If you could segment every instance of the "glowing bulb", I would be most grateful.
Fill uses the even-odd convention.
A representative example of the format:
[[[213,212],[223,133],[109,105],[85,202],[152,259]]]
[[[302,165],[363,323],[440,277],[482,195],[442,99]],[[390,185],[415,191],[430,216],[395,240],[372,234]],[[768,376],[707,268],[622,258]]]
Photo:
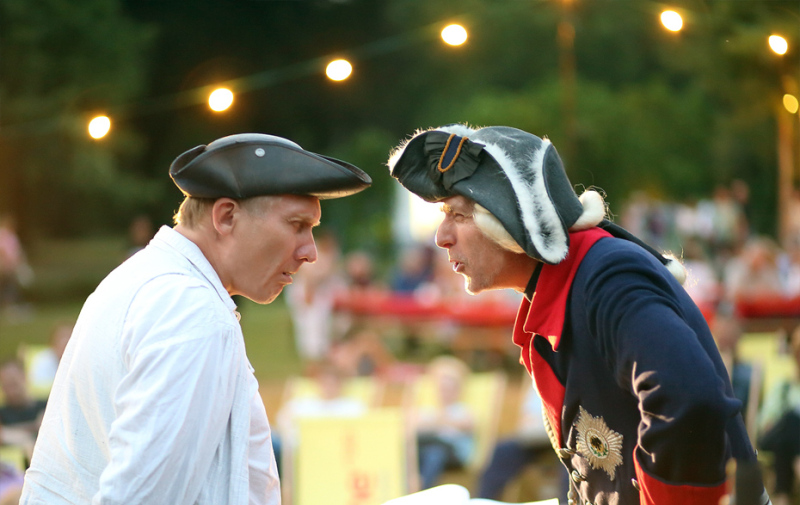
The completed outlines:
[[[789,113],[793,114],[797,113],[800,108],[800,103],[798,100],[798,98],[791,94],[785,94],[783,97],[783,104],[785,108]]]
[[[786,53],[788,49],[788,44],[785,38],[778,35],[771,35],[768,39],[769,47],[777,54],[782,55]]]
[[[352,74],[352,65],[346,60],[342,59],[338,59],[330,62],[326,68],[326,74],[329,79],[336,81],[341,81],[346,79]]]
[[[234,97],[232,91],[226,88],[218,88],[209,95],[208,102],[210,108],[214,111],[219,112],[227,110],[232,105]]]
[[[458,24],[451,24],[444,28],[441,33],[441,37],[445,43],[453,46],[457,46],[465,43],[468,37],[466,29],[462,26]]]
[[[88,127],[88,131],[90,136],[95,139],[99,139],[102,138],[109,132],[111,125],[110,119],[106,116],[97,116],[90,121]]]
[[[679,13],[671,10],[667,10],[662,13],[660,19],[665,28],[671,31],[676,32],[681,30],[683,25],[683,20]]]

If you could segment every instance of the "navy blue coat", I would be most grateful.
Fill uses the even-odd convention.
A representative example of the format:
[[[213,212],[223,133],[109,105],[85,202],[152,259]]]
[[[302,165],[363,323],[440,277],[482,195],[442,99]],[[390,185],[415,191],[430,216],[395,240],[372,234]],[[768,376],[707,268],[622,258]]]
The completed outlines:
[[[553,444],[570,474],[581,504],[714,503],[725,492],[726,464],[731,457],[752,462],[756,457],[743,424],[740,401],[735,398],[728,375],[704,317],[683,288],[654,256],[635,244],[596,229],[571,234],[570,256],[561,264],[542,266],[532,303],[524,300],[516,323],[514,341],[523,348],[522,360],[533,375],[548,412]]]

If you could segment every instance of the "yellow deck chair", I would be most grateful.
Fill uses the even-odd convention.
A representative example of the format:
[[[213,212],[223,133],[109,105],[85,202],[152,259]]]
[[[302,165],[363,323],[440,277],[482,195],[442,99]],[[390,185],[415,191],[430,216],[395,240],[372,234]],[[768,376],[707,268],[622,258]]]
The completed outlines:
[[[0,445],[0,461],[7,464],[23,473],[26,469],[27,456],[24,449],[20,447],[12,445]]]
[[[778,333],[769,332],[767,333],[747,333],[739,340],[737,348],[739,359],[746,362],[759,363],[763,376],[761,377],[762,389],[760,397],[772,390],[776,384],[795,376],[796,364],[791,354],[784,350],[782,338]]]
[[[323,503],[327,505],[377,504],[410,492],[409,477],[416,475],[416,458],[410,449],[414,445],[409,443],[410,432],[402,410],[395,408],[373,409],[362,416],[346,418],[310,418],[299,420],[299,446],[292,450],[292,455],[282,477],[284,494],[283,501],[286,505],[317,505]]]
[[[462,393],[462,400],[469,408],[475,419],[475,449],[471,458],[467,465],[468,471],[479,471],[485,464],[493,449],[497,439],[499,421],[508,377],[502,372],[471,373],[467,378]],[[420,376],[409,388],[404,404],[412,408],[433,406],[436,401],[436,395],[435,384],[429,376]]]

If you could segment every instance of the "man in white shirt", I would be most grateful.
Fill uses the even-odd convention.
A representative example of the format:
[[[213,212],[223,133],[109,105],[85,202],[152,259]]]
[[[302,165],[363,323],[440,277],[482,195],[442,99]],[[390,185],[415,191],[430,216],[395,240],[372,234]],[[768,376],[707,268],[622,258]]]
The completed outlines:
[[[320,222],[320,199],[346,196],[365,189],[372,182],[368,175],[350,164],[303,150],[295,143],[279,137],[257,134],[232,135],[188,151],[174,160],[169,173],[186,197],[175,217],[176,228],[162,227],[148,246],[113,271],[86,301],[59,367],[23,491],[21,504],[251,504],[280,504],[280,489],[266,412],[246,353],[233,295],[240,295],[262,304],[273,301],[304,262],[315,262],[317,254],[311,229]]]

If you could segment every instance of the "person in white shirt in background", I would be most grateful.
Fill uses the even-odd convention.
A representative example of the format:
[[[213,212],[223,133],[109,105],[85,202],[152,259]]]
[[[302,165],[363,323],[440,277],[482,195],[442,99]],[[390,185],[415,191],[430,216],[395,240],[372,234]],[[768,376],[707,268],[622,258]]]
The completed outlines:
[[[246,353],[233,295],[240,295],[259,303],[271,303],[303,264],[316,261],[317,253],[312,233],[321,216],[319,199],[347,196],[369,187],[370,176],[350,164],[306,151],[290,140],[263,134],[238,134],[184,152],[170,166],[170,176],[186,197],[175,217],[176,228],[162,227],[149,245],[112,272],[87,299],[61,361],[24,485],[21,504],[202,504],[255,505],[280,503],[280,490],[267,415]]]
[[[31,360],[27,373],[30,386],[36,391],[48,391],[52,386],[57,370],[60,361],[73,330],[74,324],[71,322],[62,322],[55,325],[50,335],[49,346],[34,355]]]

